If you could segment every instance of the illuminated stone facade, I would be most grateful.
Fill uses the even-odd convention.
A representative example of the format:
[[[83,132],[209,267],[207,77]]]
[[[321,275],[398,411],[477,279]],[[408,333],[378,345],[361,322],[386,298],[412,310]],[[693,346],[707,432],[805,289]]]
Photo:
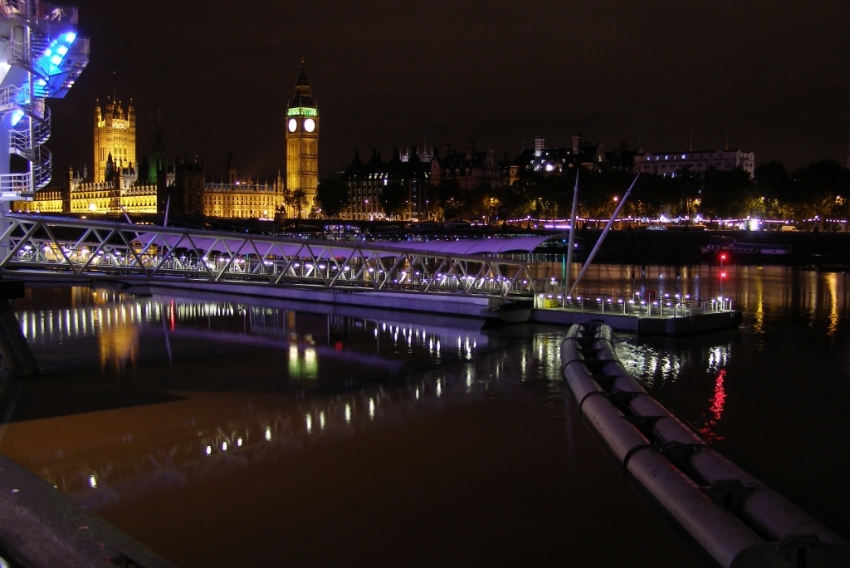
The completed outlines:
[[[302,68],[295,86],[295,94],[288,107],[286,121],[286,184],[288,197],[286,207],[287,217],[309,217],[313,211],[318,185],[318,149],[320,125],[318,109],[312,98],[310,85],[307,80],[302,61]]]
[[[101,183],[106,181],[107,163],[111,157],[114,166],[118,168],[135,168],[136,162],[136,124],[135,111],[131,101],[126,110],[122,107],[120,102],[111,100],[103,108],[97,101],[95,109],[94,138],[94,183]]]
[[[13,210],[47,213],[104,214],[150,214],[163,213],[167,207],[171,215],[199,215],[207,217],[274,220],[276,210],[284,203],[284,183],[280,174],[273,182],[257,183],[250,181],[244,182],[233,179],[229,182],[204,183],[204,169],[200,162],[172,162],[161,176],[159,184],[139,183],[133,171],[125,170],[108,174],[110,182],[86,182],[69,172],[63,189],[50,188],[36,192],[34,201],[18,201],[13,204]]]
[[[153,214],[157,213],[157,186],[153,184],[143,184],[137,183],[135,171],[128,168],[113,170],[110,161],[105,169],[105,174],[109,181],[97,182],[87,182],[69,170],[60,188],[54,186],[35,192],[35,198],[31,201],[18,201],[13,204],[13,210],[46,213],[104,214],[136,213]]]
[[[165,156],[161,130],[157,129],[152,161],[143,167],[140,176],[135,164],[136,138],[135,113],[131,104],[125,111],[119,104],[109,103],[103,110],[98,103],[95,110],[94,134],[95,182],[87,181],[87,173],[69,171],[63,180],[35,193],[33,201],[15,201],[12,210],[49,213],[102,214],[155,214],[167,211],[174,215],[197,215],[209,217],[274,220],[276,212],[284,205],[284,182],[280,173],[273,182],[238,181],[232,158],[228,162],[228,182],[205,183],[204,163],[198,159],[168,161]]]
[[[49,188],[35,192],[35,198],[31,201],[17,201],[12,204],[12,209],[19,211],[25,211],[57,214],[65,212],[64,208],[63,191],[56,189]]]
[[[231,167],[228,183],[208,183],[204,185],[203,200],[203,214],[208,217],[274,220],[277,209],[284,204],[284,184],[282,176],[278,174],[277,178],[271,183],[256,183],[251,180],[244,182],[236,179],[235,168]]]
[[[694,173],[704,173],[712,169],[720,171],[731,171],[739,167],[752,178],[755,170],[754,152],[735,149],[725,149],[723,150],[691,151],[683,151],[656,153],[640,153],[634,156],[634,172],[639,173],[674,177],[686,169]]]

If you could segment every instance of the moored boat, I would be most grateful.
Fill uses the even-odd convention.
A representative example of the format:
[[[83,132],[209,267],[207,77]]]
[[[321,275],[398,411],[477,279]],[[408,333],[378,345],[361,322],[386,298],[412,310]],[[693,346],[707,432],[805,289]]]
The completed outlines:
[[[792,246],[787,244],[767,243],[761,243],[743,242],[733,241],[730,252],[735,255],[750,255],[773,256],[786,256],[792,254]]]
[[[717,235],[715,236],[711,236],[707,244],[700,246],[702,254],[709,254],[723,252],[729,252],[735,242],[733,238],[726,236]]]
[[[727,236],[712,236],[706,244],[700,247],[702,254],[728,253],[732,255],[740,257],[759,256],[782,257],[791,255],[793,251],[792,246],[788,244],[749,242],[738,241],[731,237]]]

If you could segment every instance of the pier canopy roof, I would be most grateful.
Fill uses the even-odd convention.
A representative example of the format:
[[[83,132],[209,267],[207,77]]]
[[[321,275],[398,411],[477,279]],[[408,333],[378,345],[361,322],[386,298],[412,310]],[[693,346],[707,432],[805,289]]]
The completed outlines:
[[[406,251],[419,252],[431,252],[450,255],[466,255],[512,253],[530,253],[545,242],[562,236],[527,236],[522,237],[504,238],[498,237],[482,239],[439,240],[419,242],[411,241],[382,243],[383,246],[402,249]]]

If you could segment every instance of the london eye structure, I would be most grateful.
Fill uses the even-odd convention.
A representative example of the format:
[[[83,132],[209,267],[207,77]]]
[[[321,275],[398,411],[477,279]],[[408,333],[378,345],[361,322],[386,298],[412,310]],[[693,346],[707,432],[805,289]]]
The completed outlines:
[[[32,200],[35,191],[48,185],[51,180],[51,153],[43,146],[50,136],[51,118],[46,98],[64,98],[89,61],[89,40],[77,36],[78,8],[53,4],[35,0],[0,0],[0,207],[7,208],[10,201]]]

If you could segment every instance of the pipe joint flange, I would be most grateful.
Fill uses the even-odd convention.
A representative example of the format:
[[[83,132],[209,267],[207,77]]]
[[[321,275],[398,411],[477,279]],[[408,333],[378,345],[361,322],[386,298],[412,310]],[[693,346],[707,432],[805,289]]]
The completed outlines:
[[[630,401],[637,396],[639,392],[626,391],[618,389],[608,391],[609,400],[622,411],[626,414],[630,414],[626,410]]]
[[[699,443],[686,443],[675,441],[671,441],[659,445],[659,449],[664,456],[673,463],[681,470],[686,470],[691,468],[691,458],[698,452],[704,448],[707,444]],[[663,417],[654,417],[657,420]]]
[[[634,446],[628,450],[623,458],[622,466],[624,471],[628,471],[628,465],[630,460],[633,455],[642,450],[653,450],[657,449],[657,445],[650,443],[646,444],[641,444]]]
[[[716,503],[730,511],[737,514],[743,509],[743,504],[754,487],[744,485],[739,479],[729,479],[727,480],[716,480],[709,486],[704,489],[704,492]]]
[[[578,405],[579,412],[582,412],[582,407],[584,403],[589,397],[594,396],[602,396],[607,398],[607,393],[603,391],[591,391],[583,396]]]

